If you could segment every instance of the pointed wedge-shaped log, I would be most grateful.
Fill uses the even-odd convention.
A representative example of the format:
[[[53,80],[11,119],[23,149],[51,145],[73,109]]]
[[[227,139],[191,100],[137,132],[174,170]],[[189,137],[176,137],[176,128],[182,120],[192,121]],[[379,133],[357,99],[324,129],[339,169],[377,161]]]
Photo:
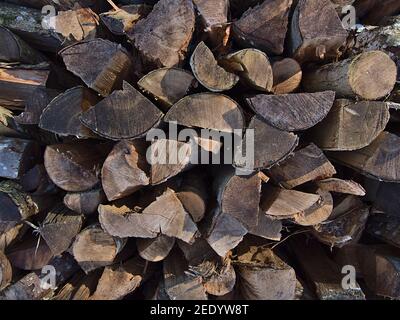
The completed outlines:
[[[256,226],[249,228],[248,233],[265,239],[276,241],[280,241],[282,236],[281,232],[283,227],[282,225],[282,221],[274,219],[268,216],[260,209],[259,210],[258,215],[257,222]]]
[[[90,130],[81,123],[80,118],[81,114],[96,104],[100,101],[99,97],[89,89],[80,86],[69,89],[52,100],[42,112],[40,119],[39,127],[43,129],[57,134],[61,136],[75,136],[78,138],[88,138],[94,136],[91,130]]]
[[[75,259],[83,270],[87,273],[99,268],[110,265],[113,263],[117,255],[123,248],[126,242],[122,239],[110,235],[103,230],[97,223],[88,227],[78,234],[72,246],[72,252]]]
[[[365,100],[377,100],[389,94],[393,89],[396,82],[397,70],[396,65],[387,54],[381,51],[370,51],[341,61],[325,65],[312,71],[306,73],[303,78],[303,86],[306,91],[311,92],[316,92],[326,90],[335,90],[337,97],[354,98],[358,97]],[[371,81],[370,75],[374,75],[374,81]]]
[[[250,45],[273,55],[279,55],[283,53],[285,39],[288,28],[288,20],[290,9],[292,4],[292,0],[267,0],[245,12],[240,19],[233,24],[233,28],[235,40],[242,44],[247,46]]]
[[[225,67],[226,69],[236,73],[240,76],[240,78],[244,83],[252,88],[262,91],[271,92],[273,84],[273,74],[271,65],[267,55],[263,52],[253,48],[245,49],[227,55],[221,62]]]
[[[146,159],[146,146],[144,142],[140,141],[122,141],[116,145],[108,156],[103,165],[101,174],[102,178],[102,186],[108,200],[111,201],[125,197],[137,191],[150,183],[148,175],[149,168]]]
[[[327,179],[321,180],[315,182],[319,189],[326,191],[345,194],[360,196],[365,196],[366,192],[364,188],[359,184],[351,180],[344,180],[336,178],[331,178]]]
[[[164,260],[168,255],[174,246],[175,242],[175,238],[171,238],[162,234],[153,239],[148,239],[138,238],[136,241],[137,249],[140,256],[144,259],[148,261],[154,262],[158,262]]]
[[[361,149],[371,144],[384,130],[389,121],[390,117],[389,109],[385,102],[373,102],[369,101],[353,102],[349,100],[341,99],[335,101],[334,105],[326,118],[314,128],[312,130],[313,141],[321,148],[328,151],[349,151]]]
[[[344,165],[354,169],[365,175],[374,179],[389,182],[400,182],[400,172],[399,168],[400,164],[400,151],[399,146],[400,138],[397,136],[388,132],[384,131],[368,146],[360,150],[343,152],[330,152],[329,156]]]
[[[236,129],[242,130],[244,126],[244,121],[242,112],[239,105],[233,100],[225,95],[213,93],[201,93],[188,96],[179,101],[169,110],[164,119],[167,122],[176,122],[181,125],[189,127],[196,127],[216,130],[231,133]]]
[[[4,253],[0,251],[0,291],[1,291],[5,288],[11,283],[12,279],[12,267],[7,257]]]
[[[284,58],[284,59],[276,61],[272,64],[273,76],[273,85],[272,92],[275,94],[288,94],[293,92],[298,89],[301,83],[303,73],[300,64],[296,60],[289,58]]]
[[[92,188],[100,182],[100,169],[110,149],[109,143],[94,144],[88,141],[82,141],[73,143],[53,145],[47,147],[44,156],[44,163],[50,178],[57,186],[66,191],[73,192],[77,192],[86,191]]]
[[[246,99],[249,106],[261,117],[269,124],[279,129],[286,131],[300,131],[308,129],[314,126],[325,118],[330,110],[334,102],[335,94],[333,91],[325,91],[311,94],[307,93],[276,95],[257,95]]]
[[[152,128],[158,124],[162,118],[163,114],[156,106],[132,86],[127,82],[123,82],[123,90],[114,91],[111,95],[100,102],[81,115],[81,119],[82,123],[97,134],[108,139],[117,140],[138,138],[146,134]]]
[[[129,78],[130,69],[132,64],[131,59],[127,51],[120,45],[107,40],[98,38],[93,40],[79,42],[64,49],[60,53],[67,69],[84,81],[87,86],[104,96],[108,96],[114,89],[121,88],[122,81]]]
[[[311,144],[306,147],[296,151],[292,157],[286,159],[269,170],[268,174],[273,180],[284,188],[291,189],[310,181],[319,180],[329,178],[336,174],[336,171],[334,167],[329,161],[322,151],[318,147],[313,144]]]
[[[290,31],[290,50],[294,58],[301,63],[313,61],[326,60],[332,60],[340,56],[340,48],[346,44],[347,32],[343,27],[335,8],[331,1],[327,0],[299,0],[293,14]]]
[[[106,196],[102,188],[96,188],[91,190],[81,192],[71,193],[67,193],[64,197],[63,201],[65,206],[74,212],[79,213],[85,215],[89,215],[94,214],[97,210],[98,206],[107,200]]]
[[[136,24],[133,33],[130,37],[136,48],[145,62],[155,67],[173,67],[180,66],[185,58],[186,52],[194,31],[195,23],[195,15],[193,3],[189,0],[162,0],[157,2],[152,11],[147,17]]]
[[[160,68],[149,73],[138,81],[138,86],[145,92],[149,93],[158,101],[163,105],[163,110],[167,111],[170,107],[184,97],[189,92],[191,88],[197,86],[197,82],[191,73],[185,70],[177,68]]]
[[[206,45],[203,41],[196,48],[191,57],[190,62],[191,68],[196,79],[206,88],[211,91],[215,92],[219,92],[226,91],[232,89],[236,85],[239,80],[239,77],[233,73],[227,71],[219,65],[212,52]]]

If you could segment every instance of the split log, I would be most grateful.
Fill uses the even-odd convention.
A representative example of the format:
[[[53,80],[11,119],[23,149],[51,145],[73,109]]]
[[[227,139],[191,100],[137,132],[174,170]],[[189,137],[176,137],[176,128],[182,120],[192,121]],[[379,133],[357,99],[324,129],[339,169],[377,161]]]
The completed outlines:
[[[189,127],[196,127],[216,130],[231,133],[236,129],[238,130],[242,130],[244,126],[244,121],[242,112],[239,105],[233,100],[225,95],[213,93],[201,93],[199,94],[191,95],[184,98],[174,104],[165,116],[164,121],[169,122],[176,122],[181,125]]]
[[[185,55],[193,33],[195,25],[195,18],[194,7],[192,1],[186,0],[159,0],[148,17],[136,23],[133,33],[130,38],[136,48],[144,61],[154,67],[173,67],[180,66],[185,58]],[[174,30],[171,34],[170,30]]]
[[[332,178],[328,179],[323,179],[325,180],[316,181],[316,185],[317,185],[319,189],[326,191],[338,193],[345,194],[360,196],[365,196],[366,192],[364,188],[359,184],[351,180],[344,180],[336,178]]]
[[[98,206],[107,200],[105,195],[103,189],[99,188],[96,188],[91,190],[82,192],[72,193],[67,193],[64,197],[63,201],[65,206],[71,210],[77,213],[85,215],[89,215],[94,214],[97,210]]]
[[[24,235],[28,229],[29,227],[27,224],[21,223],[4,232],[1,232],[0,237],[0,251],[3,252],[9,247],[13,246],[14,244],[19,242]]]
[[[313,61],[328,60],[333,60],[340,56],[340,48],[345,45],[348,36],[347,32],[343,27],[332,2],[328,0],[299,0],[296,6],[291,23],[290,36],[290,51],[294,58],[301,63]]]
[[[148,261],[154,262],[158,262],[164,260],[168,255],[174,246],[175,244],[175,239],[161,234],[153,239],[140,239],[140,238],[136,240],[137,249],[140,257]]]
[[[373,236],[381,240],[398,248],[400,247],[400,218],[394,215],[383,213],[377,213],[372,215],[371,216],[366,227],[366,231]]]
[[[336,174],[336,171],[334,167],[319,148],[313,144],[311,144],[295,152],[293,156],[284,160],[269,170],[268,175],[277,183],[284,188],[291,189],[310,181],[319,180],[329,178]]]
[[[197,86],[197,82],[190,72],[177,68],[161,68],[153,71],[146,75],[138,81],[138,86],[145,92],[149,93],[158,101],[163,105],[163,110],[167,111],[170,107],[186,95],[190,90],[192,88]]]
[[[53,298],[53,300],[89,300],[90,296],[94,293],[100,276],[99,272],[93,272],[87,275],[82,271],[80,271],[74,275],[57,293]]]
[[[377,100],[389,94],[393,89],[396,82],[397,68],[395,64],[388,55],[381,51],[369,51],[342,61],[325,65],[313,71],[306,73],[303,78],[303,85],[306,91],[311,92],[315,92],[325,90],[334,90],[338,97],[353,98],[358,97],[365,100]],[[374,75],[374,81],[371,81],[370,75]]]
[[[11,179],[19,179],[40,160],[40,148],[38,144],[34,141],[24,139],[0,137],[0,177]]]
[[[282,1],[274,0],[267,0],[245,12],[241,18],[233,24],[234,37],[236,41],[243,45],[250,45],[273,55],[281,55],[283,52],[285,39],[288,28],[288,20],[290,9],[292,4],[292,0],[286,0]]]
[[[86,191],[92,188],[100,182],[100,169],[109,149],[109,144],[94,144],[84,141],[74,143],[62,144],[47,146],[44,156],[44,164],[51,180],[59,187],[65,191],[76,192]]]
[[[1,291],[5,288],[11,283],[12,277],[12,267],[7,257],[4,253],[0,251],[0,291]]]
[[[50,179],[43,164],[38,164],[31,169],[26,172],[20,179],[20,183],[24,191],[30,193],[35,196],[39,196],[50,195],[56,194],[59,190],[55,185]]]
[[[72,252],[75,259],[83,270],[87,273],[99,268],[110,265],[113,263],[117,255],[123,248],[126,242],[122,239],[114,237],[103,231],[99,225],[96,224],[88,227],[78,234],[72,246]]]
[[[272,92],[275,94],[288,94],[293,92],[297,90],[301,83],[303,74],[301,67],[297,61],[293,59],[289,58],[285,58],[277,61],[272,64],[273,78],[273,83]]]
[[[60,53],[67,69],[77,76],[81,78],[87,86],[104,96],[108,96],[114,89],[121,88],[123,80],[129,79],[130,68],[132,64],[131,59],[128,53],[121,45],[99,38],[92,40],[80,42],[63,49]]]
[[[68,90],[54,98],[42,112],[40,119],[39,127],[43,129],[57,134],[61,136],[75,136],[78,138],[86,138],[93,137],[93,133],[80,122],[80,115],[99,102],[100,100],[96,94],[85,88],[80,86]]]
[[[102,185],[108,200],[111,201],[125,197],[137,191],[150,183],[147,171],[149,171],[145,156],[146,152],[146,145],[140,141],[122,141],[113,147],[113,149],[103,164],[101,176],[102,176]]]
[[[371,144],[384,130],[389,121],[390,117],[389,109],[385,102],[376,102],[369,101],[353,102],[349,100],[339,99],[335,103],[327,117],[314,128],[312,130],[310,134],[313,136],[313,140],[318,146],[324,150],[333,151],[349,151],[361,149]]]
[[[395,0],[389,0],[382,3],[381,1],[377,0],[369,0],[365,1],[356,1],[355,6],[359,16],[365,24],[374,25],[379,25],[383,21],[385,17],[393,15],[400,12],[400,4]]]
[[[281,232],[283,228],[281,220],[277,220],[272,218],[268,216],[260,209],[259,209],[257,221],[256,226],[249,228],[248,233],[265,239],[276,241],[280,241],[282,236]]]
[[[80,118],[83,124],[99,135],[108,139],[118,140],[139,138],[159,123],[163,115],[161,111],[149,100],[127,82],[123,82],[123,90],[119,90],[115,91],[109,96],[82,114]]]
[[[325,118],[329,112],[334,102],[335,94],[333,91],[327,91],[311,94],[306,93],[277,95],[265,95],[261,94],[246,99],[249,106],[269,124],[279,129],[286,131],[300,131],[308,129],[314,126]]]
[[[221,62],[224,67],[228,70],[237,73],[240,77],[240,78],[244,83],[252,88],[262,91],[271,92],[273,84],[273,71],[269,60],[266,54],[259,50],[251,48],[252,49],[244,49],[227,55]]]
[[[360,150],[343,152],[330,152],[329,156],[343,164],[358,171],[363,174],[374,179],[390,182],[400,182],[399,170],[398,168],[400,164],[398,160],[400,154],[398,149],[399,139],[396,135],[384,131],[370,145]]]

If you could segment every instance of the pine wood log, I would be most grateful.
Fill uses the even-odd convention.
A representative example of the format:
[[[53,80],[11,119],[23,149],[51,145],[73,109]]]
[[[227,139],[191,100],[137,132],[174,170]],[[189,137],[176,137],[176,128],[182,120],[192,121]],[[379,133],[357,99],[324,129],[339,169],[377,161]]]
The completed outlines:
[[[291,189],[310,181],[319,180],[329,178],[336,174],[336,171],[334,167],[319,148],[313,144],[311,144],[295,152],[293,156],[284,160],[269,170],[268,175],[277,183],[284,188]]]
[[[102,188],[96,188],[91,190],[82,192],[72,193],[67,193],[64,197],[63,201],[65,206],[71,210],[77,213],[85,215],[91,215],[98,211],[97,210],[98,206],[107,200],[106,196]]]
[[[180,66],[185,58],[185,55],[193,33],[195,25],[195,16],[194,7],[192,1],[186,0],[159,0],[152,11],[147,17],[136,24],[134,31],[130,38],[141,57],[147,63],[154,67],[173,67]]]
[[[359,16],[365,24],[374,25],[379,25],[383,21],[385,17],[397,14],[400,12],[400,4],[394,0],[390,0],[383,2],[376,0],[366,0],[362,1],[358,0],[355,4],[355,6]]]
[[[299,0],[294,11],[290,31],[290,51],[294,58],[301,63],[313,61],[328,60],[332,60],[340,56],[340,48],[345,45],[348,34],[344,28],[331,1],[327,0]]]
[[[259,50],[252,48],[248,48],[227,55],[220,63],[229,71],[237,73],[243,82],[250,87],[262,91],[271,92],[273,84],[273,74],[270,62],[266,54]]]
[[[384,131],[368,146],[360,150],[343,152],[333,152],[329,153],[329,156],[343,164],[358,171],[364,175],[379,180],[389,182],[398,182],[400,178],[398,174],[399,170],[397,169],[399,165],[398,159],[399,155],[398,148],[399,138],[395,135]]]
[[[78,234],[72,246],[72,252],[75,259],[83,270],[87,273],[99,268],[110,265],[113,263],[118,253],[120,253],[126,243],[123,239],[111,236],[101,229],[100,225],[95,224],[88,227]]]
[[[241,18],[233,24],[233,28],[235,40],[241,44],[246,46],[250,45],[273,55],[282,55],[284,48],[284,43],[288,27],[288,22],[289,12],[292,4],[292,0],[286,0],[282,1],[274,0],[267,0],[245,12]]]
[[[275,94],[288,94],[293,92],[297,90],[301,83],[303,73],[300,64],[296,60],[289,58],[284,58],[284,59],[276,61],[272,64],[273,78],[273,83],[272,92]]]
[[[92,188],[100,182],[100,169],[110,148],[109,143],[94,144],[88,141],[79,142],[47,146],[44,156],[44,163],[47,172],[52,181],[63,190],[71,192],[77,192],[86,191]]]
[[[93,40],[79,42],[63,49],[60,54],[68,70],[83,80],[87,86],[104,96],[108,96],[113,90],[122,87],[122,81],[129,79],[129,75],[132,63],[128,52],[120,45],[107,40],[98,38]]]
[[[172,106],[172,107],[165,116],[164,121],[169,122],[176,122],[181,125],[189,127],[196,127],[216,130],[231,133],[234,129],[238,129],[242,130],[244,126],[244,121],[242,112],[240,106],[233,100],[225,95],[213,93],[201,93],[185,97]]]
[[[333,105],[335,94],[333,91],[327,91],[311,94],[305,93],[278,95],[266,95],[260,94],[246,99],[248,105],[261,117],[269,124],[279,129],[286,131],[300,131],[308,129],[314,126],[325,118]]]
[[[103,188],[108,200],[111,201],[125,197],[137,191],[150,183],[148,175],[149,168],[145,158],[146,150],[146,145],[140,141],[122,141],[116,145],[108,156],[103,165],[101,175]]]
[[[334,90],[338,97],[351,98],[358,98],[366,100],[377,100],[389,94],[393,89],[396,82],[397,69],[395,64],[388,55],[381,51],[369,51],[353,57],[337,62],[325,65],[315,70],[306,73],[303,78],[303,86],[307,92],[315,92],[323,90]],[[374,75],[374,81],[371,80],[369,75]]]
[[[40,148],[38,144],[34,141],[16,138],[12,138],[0,137],[0,177],[11,179],[17,179],[21,178],[23,174],[33,167],[39,160]]]
[[[101,274],[95,271],[87,275],[82,271],[80,270],[66,283],[64,285],[57,293],[53,298],[53,300],[89,300],[90,296],[94,294],[99,278]]]
[[[5,288],[11,283],[12,277],[12,267],[7,257],[4,253],[0,251],[0,291],[1,291]]]
[[[158,262],[164,260],[168,255],[174,246],[175,244],[175,239],[161,234],[153,239],[140,239],[140,238],[136,240],[137,249],[140,257],[148,261],[154,262]]]
[[[108,139],[117,140],[138,138],[146,134],[152,128],[158,124],[162,118],[163,114],[155,105],[127,82],[123,82],[123,90],[119,90],[115,91],[109,96],[82,114],[80,118],[83,124],[99,135]]]
[[[361,149],[371,144],[384,130],[389,121],[390,117],[389,109],[385,102],[373,102],[369,101],[353,102],[349,100],[339,99],[335,103],[328,115],[323,121],[313,128],[310,134],[313,136],[313,140],[318,146],[324,150],[333,151],[349,151]]]
[[[186,95],[192,88],[197,86],[197,82],[191,73],[185,70],[177,68],[160,68],[149,73],[138,81],[138,85],[143,91],[151,94],[155,100],[161,103],[164,111],[168,111],[168,109]]]

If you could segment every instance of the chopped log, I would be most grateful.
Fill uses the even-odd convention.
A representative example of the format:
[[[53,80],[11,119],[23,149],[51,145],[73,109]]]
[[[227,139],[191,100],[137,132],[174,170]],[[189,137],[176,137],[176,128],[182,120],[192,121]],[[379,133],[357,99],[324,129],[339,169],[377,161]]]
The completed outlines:
[[[281,232],[283,228],[281,220],[277,220],[272,218],[268,216],[260,209],[259,209],[256,226],[249,228],[248,233],[265,239],[276,241],[280,241],[282,236]]]
[[[393,89],[396,82],[397,69],[395,64],[388,55],[381,51],[369,51],[342,61],[325,65],[315,70],[306,73],[303,78],[303,85],[306,91],[311,92],[315,92],[325,90],[334,90],[338,97],[350,98],[354,98],[358,97],[365,100],[377,100],[389,94]],[[374,75],[374,81],[371,81],[370,75]]]
[[[400,163],[398,160],[400,154],[398,149],[399,141],[399,137],[385,131],[380,134],[370,145],[360,150],[343,152],[330,152],[329,156],[338,161],[346,166],[350,167],[371,178],[387,182],[400,182],[399,170],[398,167]]]
[[[221,62],[226,69],[232,72],[236,72],[244,83],[252,88],[262,91],[271,92],[273,84],[273,71],[269,59],[265,53],[256,49],[251,48],[249,49],[244,49],[227,55]]]
[[[310,181],[319,180],[329,178],[336,174],[336,171],[334,167],[319,148],[313,144],[311,144],[295,152],[293,156],[284,160],[269,170],[268,175],[277,183],[284,188],[291,189]]]
[[[83,270],[87,273],[99,268],[110,265],[113,263],[117,255],[123,248],[125,244],[125,240],[114,237],[103,231],[99,225],[95,224],[88,227],[78,234],[73,244],[72,252],[75,259]]]
[[[89,300],[90,296],[94,293],[100,276],[99,272],[93,272],[88,275],[86,275],[83,271],[79,271],[61,288],[53,298],[53,300]]]
[[[0,105],[15,109],[20,109],[24,107],[26,102],[31,98],[36,89],[44,89],[48,80],[50,72],[49,67],[46,63],[38,65],[30,66],[25,65],[8,67],[0,67]]]
[[[79,42],[60,51],[60,54],[68,70],[83,80],[87,86],[104,96],[108,96],[114,89],[122,87],[122,81],[128,79],[132,62],[128,53],[121,45],[102,39],[98,38],[93,40]]]
[[[272,92],[275,94],[288,94],[293,92],[297,90],[301,83],[303,74],[300,64],[296,60],[289,58],[284,58],[284,59],[276,61],[272,64],[273,78],[273,83]]]
[[[400,247],[400,220],[398,216],[384,213],[375,213],[369,218],[366,230],[369,234],[381,240],[398,248]]]
[[[329,178],[331,179],[326,179],[318,181],[316,181],[316,185],[317,185],[319,189],[326,191],[345,194],[360,196],[365,196],[366,192],[364,188],[359,184],[351,180],[344,180],[336,178]]]
[[[136,242],[137,247],[140,257],[148,261],[154,262],[158,262],[164,260],[168,255],[174,246],[175,242],[175,238],[171,238],[162,234],[153,239],[137,239]]]
[[[40,156],[40,148],[37,142],[23,139],[13,138],[0,137],[0,177],[11,179],[19,179],[30,169],[39,161]]]
[[[190,65],[194,75],[199,82],[201,84],[206,88],[211,91],[215,92],[219,92],[226,91],[232,89],[236,85],[239,80],[239,77],[232,73],[227,71],[219,65],[212,52],[205,44],[204,42],[201,42],[196,48],[193,53],[190,60]]]
[[[244,126],[244,121],[242,112],[240,106],[233,100],[225,95],[213,93],[201,93],[199,94],[191,95],[184,98],[174,104],[165,116],[164,121],[169,122],[176,122],[181,125],[189,127],[196,127],[216,130],[231,133],[236,129],[238,130],[242,130]]]
[[[123,82],[123,90],[119,90],[115,91],[109,96],[82,114],[80,118],[83,124],[99,135],[108,139],[117,140],[138,138],[146,134],[152,128],[158,124],[162,118],[163,114],[154,104],[127,82]]]
[[[335,94],[333,91],[327,91],[311,94],[306,93],[277,95],[270,95],[260,94],[246,99],[249,106],[269,124],[279,129],[286,131],[300,131],[308,129],[314,126],[325,118],[329,112],[334,102]]]
[[[59,187],[65,191],[76,192],[86,191],[92,188],[100,182],[99,176],[101,167],[109,149],[109,144],[94,144],[84,141],[80,142],[47,146],[44,156],[44,164],[51,180]]]
[[[111,201],[125,197],[137,191],[150,183],[148,175],[148,165],[145,158],[146,148],[145,144],[139,141],[121,141],[120,143],[116,144],[104,163],[101,174],[102,178],[102,185],[108,200]]]
[[[381,1],[377,0],[369,0],[365,1],[356,1],[355,6],[359,16],[365,24],[372,25],[379,25],[383,21],[385,17],[393,15],[400,12],[400,4],[395,0],[389,0],[382,3]]]
[[[292,253],[296,256],[297,260],[301,267],[301,269],[305,275],[310,286],[314,291],[320,300],[365,300],[364,294],[358,284],[356,282],[354,287],[345,290],[342,286],[343,275],[339,267],[334,261],[329,258],[320,244],[314,241],[306,242],[304,238],[300,240],[298,239],[291,239],[289,240]]]
[[[68,90],[54,98],[42,112],[40,119],[39,127],[43,129],[57,134],[61,136],[75,136],[78,138],[88,138],[93,137],[93,132],[80,123],[80,117],[82,113],[86,111],[99,102],[100,100],[96,94],[85,88],[80,86]],[[59,116],[63,114],[63,118]]]
[[[310,134],[317,145],[324,150],[331,151],[349,151],[361,149],[371,144],[384,130],[390,119],[390,114],[386,103],[382,102],[369,101],[353,102],[349,100],[340,99],[335,101],[334,105],[326,118],[313,129]]]
[[[241,44],[246,45],[250,45],[273,55],[281,55],[283,52],[285,39],[288,28],[288,22],[289,12],[292,4],[292,0],[286,0],[282,1],[274,0],[267,0],[245,12],[241,18],[233,24],[233,28],[235,40]]]
[[[4,253],[0,251],[0,291],[1,291],[5,288],[11,283],[12,277],[12,267],[7,257]]]
[[[24,235],[28,229],[29,227],[27,224],[21,223],[14,227],[4,232],[1,232],[0,237],[0,251],[3,252],[9,247],[13,246],[15,243],[19,242]]]
[[[296,6],[291,23],[290,36],[290,51],[294,58],[301,63],[313,61],[328,60],[333,60],[340,56],[340,50],[346,43],[348,33],[343,27],[334,6],[330,0],[299,0]]]
[[[94,214],[97,210],[98,206],[102,203],[106,201],[106,197],[103,190],[100,188],[96,188],[91,190],[82,192],[72,193],[67,193],[64,197],[63,201],[65,206],[71,210],[77,213],[85,215],[89,215]]]
[[[185,58],[185,55],[193,33],[195,25],[195,18],[194,7],[192,1],[186,0],[159,0],[152,11],[147,17],[136,24],[133,33],[130,38],[141,57],[145,62],[153,67],[173,67],[180,66]]]
[[[191,88],[197,86],[197,82],[190,72],[177,68],[160,68],[149,73],[138,81],[138,86],[144,91],[149,93],[158,101],[163,105],[163,110],[166,111],[174,104],[182,98],[189,92]]]
[[[243,242],[238,248],[238,257],[235,263],[240,278],[239,283],[240,292],[244,300],[294,300],[295,296],[296,283],[297,281],[295,271],[275,254],[271,249],[249,245]]]
[[[38,164],[31,169],[26,172],[20,179],[20,183],[24,191],[30,193],[35,196],[40,196],[56,194],[59,190],[55,185],[50,179],[43,164]]]

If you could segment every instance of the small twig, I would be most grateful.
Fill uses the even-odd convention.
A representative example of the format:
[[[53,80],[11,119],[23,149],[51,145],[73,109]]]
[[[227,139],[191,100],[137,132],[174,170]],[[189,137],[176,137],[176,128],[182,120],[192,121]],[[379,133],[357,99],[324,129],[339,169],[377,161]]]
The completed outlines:
[[[121,9],[111,0],[107,0],[108,3],[112,6],[114,10],[118,11]]]

